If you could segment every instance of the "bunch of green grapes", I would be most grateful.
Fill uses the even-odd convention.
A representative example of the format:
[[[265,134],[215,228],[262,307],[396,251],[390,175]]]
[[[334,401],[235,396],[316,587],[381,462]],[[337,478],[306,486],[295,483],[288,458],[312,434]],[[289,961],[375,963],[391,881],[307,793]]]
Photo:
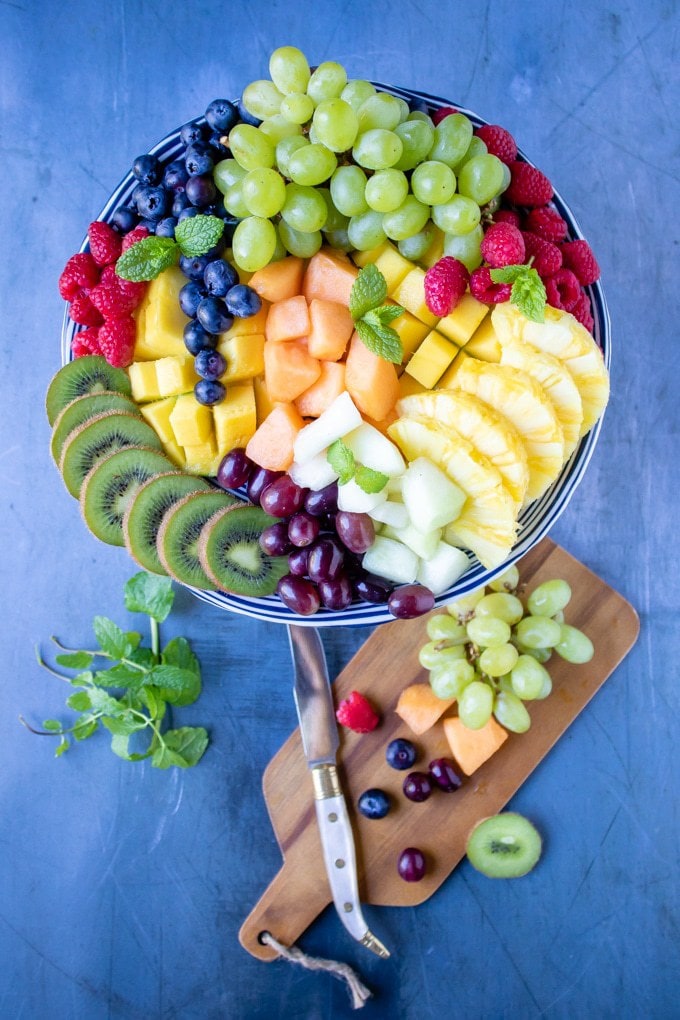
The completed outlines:
[[[430,673],[430,684],[435,695],[443,699],[457,698],[461,722],[472,730],[483,727],[492,716],[509,731],[520,733],[527,731],[532,720],[523,702],[544,699],[552,691],[552,680],[545,665],[554,652],[570,663],[587,663],[595,653],[591,641],[583,632],[564,622],[564,610],[571,597],[571,588],[565,580],[554,579],[543,582],[529,595],[525,606],[516,593],[520,579],[515,566],[489,585],[447,606],[448,613],[430,617],[427,626],[429,642],[420,649],[419,661]]]
[[[440,230],[444,235],[444,252],[462,260],[470,270],[481,264],[481,208],[509,186],[509,170],[473,133],[473,123],[462,113],[448,115],[436,126],[426,112],[411,111],[405,100],[378,90],[366,80],[349,80],[342,65],[327,60],[312,72],[303,52],[288,45],[273,51],[269,63],[270,79],[254,81],[243,91],[242,104],[260,125],[238,123],[229,133],[228,144],[232,155],[215,166],[214,178],[228,212],[240,220],[234,235],[233,254],[238,267],[253,272],[287,253],[310,258],[325,241],[341,250],[371,250],[390,238],[405,257],[416,261],[424,256]]]

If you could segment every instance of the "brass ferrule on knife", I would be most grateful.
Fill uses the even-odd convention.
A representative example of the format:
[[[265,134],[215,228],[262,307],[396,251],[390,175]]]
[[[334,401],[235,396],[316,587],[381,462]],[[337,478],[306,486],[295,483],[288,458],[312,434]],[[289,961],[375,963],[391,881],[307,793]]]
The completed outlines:
[[[311,770],[311,774],[314,788],[314,796],[316,800],[321,800],[341,796],[341,791],[336,766],[327,763],[314,766]]]

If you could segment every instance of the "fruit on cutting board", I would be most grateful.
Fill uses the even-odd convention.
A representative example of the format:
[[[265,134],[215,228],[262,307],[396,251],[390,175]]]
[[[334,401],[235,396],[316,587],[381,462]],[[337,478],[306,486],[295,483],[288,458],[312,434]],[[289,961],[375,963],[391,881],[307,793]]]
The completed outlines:
[[[522,877],[532,870],[540,858],[542,847],[542,840],[534,825],[521,815],[513,812],[505,812],[482,820],[475,825],[467,840],[466,853],[471,864],[480,872],[490,878],[513,878]]]

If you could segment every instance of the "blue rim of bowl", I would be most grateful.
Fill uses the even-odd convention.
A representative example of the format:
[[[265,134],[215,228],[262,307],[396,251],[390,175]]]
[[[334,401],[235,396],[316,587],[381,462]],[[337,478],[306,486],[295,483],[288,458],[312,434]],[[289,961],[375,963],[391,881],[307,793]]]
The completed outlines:
[[[604,413],[587,435],[583,437],[558,477],[541,498],[528,505],[519,515],[519,538],[507,559],[498,567],[486,570],[468,550],[470,567],[454,585],[435,599],[435,606],[440,607],[488,583],[520,559],[547,534],[565,510],[584,474],[595,449],[604,417]],[[347,610],[333,611],[322,608],[313,616],[302,617],[288,609],[276,595],[252,598],[219,592],[210,592],[186,586],[199,599],[211,605],[263,621],[316,627],[349,626],[371,626],[394,621],[385,604],[354,602]],[[606,368],[611,371],[611,321],[602,286],[599,281],[587,288],[593,311],[595,340],[602,352]],[[408,101],[420,100],[433,109],[453,106],[478,126],[488,123],[473,112],[451,101],[425,92],[374,82],[376,87]],[[137,183],[130,172],[122,179],[96,219],[107,221],[119,206],[128,202]],[[148,150],[162,160],[175,158],[182,147],[178,128]],[[554,191],[552,202],[568,224],[571,239],[585,238],[570,208],[558,192]],[[71,358],[71,342],[78,329],[69,317],[67,307],[64,314],[61,351],[63,365]],[[519,149],[520,157],[531,165],[536,165]],[[89,250],[86,237],[79,250]]]

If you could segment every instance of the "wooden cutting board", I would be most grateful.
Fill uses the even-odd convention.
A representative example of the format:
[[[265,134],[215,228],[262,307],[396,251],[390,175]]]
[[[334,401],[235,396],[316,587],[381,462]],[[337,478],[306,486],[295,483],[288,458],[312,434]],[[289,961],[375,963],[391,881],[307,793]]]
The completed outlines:
[[[393,711],[402,688],[428,679],[418,662],[418,650],[426,640],[426,618],[382,624],[365,643],[334,682],[336,704],[355,688],[368,696],[382,714],[382,723],[371,734],[359,735],[340,727],[339,771],[355,834],[361,901],[376,905],[413,906],[430,897],[464,856],[467,833],[479,819],[500,811],[633,646],[639,631],[638,617],[631,605],[587,568],[550,540],[546,538],[519,563],[522,582],[530,590],[545,579],[565,578],[574,593],[565,613],[566,621],[588,633],[596,648],[592,662],[575,667],[554,656],[549,664],[554,690],[546,700],[527,704],[533,721],[528,733],[510,736],[498,752],[454,793],[434,792],[429,800],[420,804],[408,801],[401,790],[405,773],[390,768],[385,761],[385,745],[397,736],[409,737],[421,751],[416,767],[426,769],[430,759],[451,754],[439,725],[417,738]],[[257,939],[266,930],[283,943],[291,946],[332,900],[324,868],[311,782],[297,729],[272,760],[263,774],[264,797],[285,862],[242,926],[239,937],[243,947],[260,960],[276,959],[276,953]],[[425,853],[429,868],[423,881],[408,884],[397,875],[396,863],[400,851],[407,846],[417,846]],[[384,820],[365,819],[355,808],[358,796],[369,787],[380,787],[391,795],[393,806]]]

